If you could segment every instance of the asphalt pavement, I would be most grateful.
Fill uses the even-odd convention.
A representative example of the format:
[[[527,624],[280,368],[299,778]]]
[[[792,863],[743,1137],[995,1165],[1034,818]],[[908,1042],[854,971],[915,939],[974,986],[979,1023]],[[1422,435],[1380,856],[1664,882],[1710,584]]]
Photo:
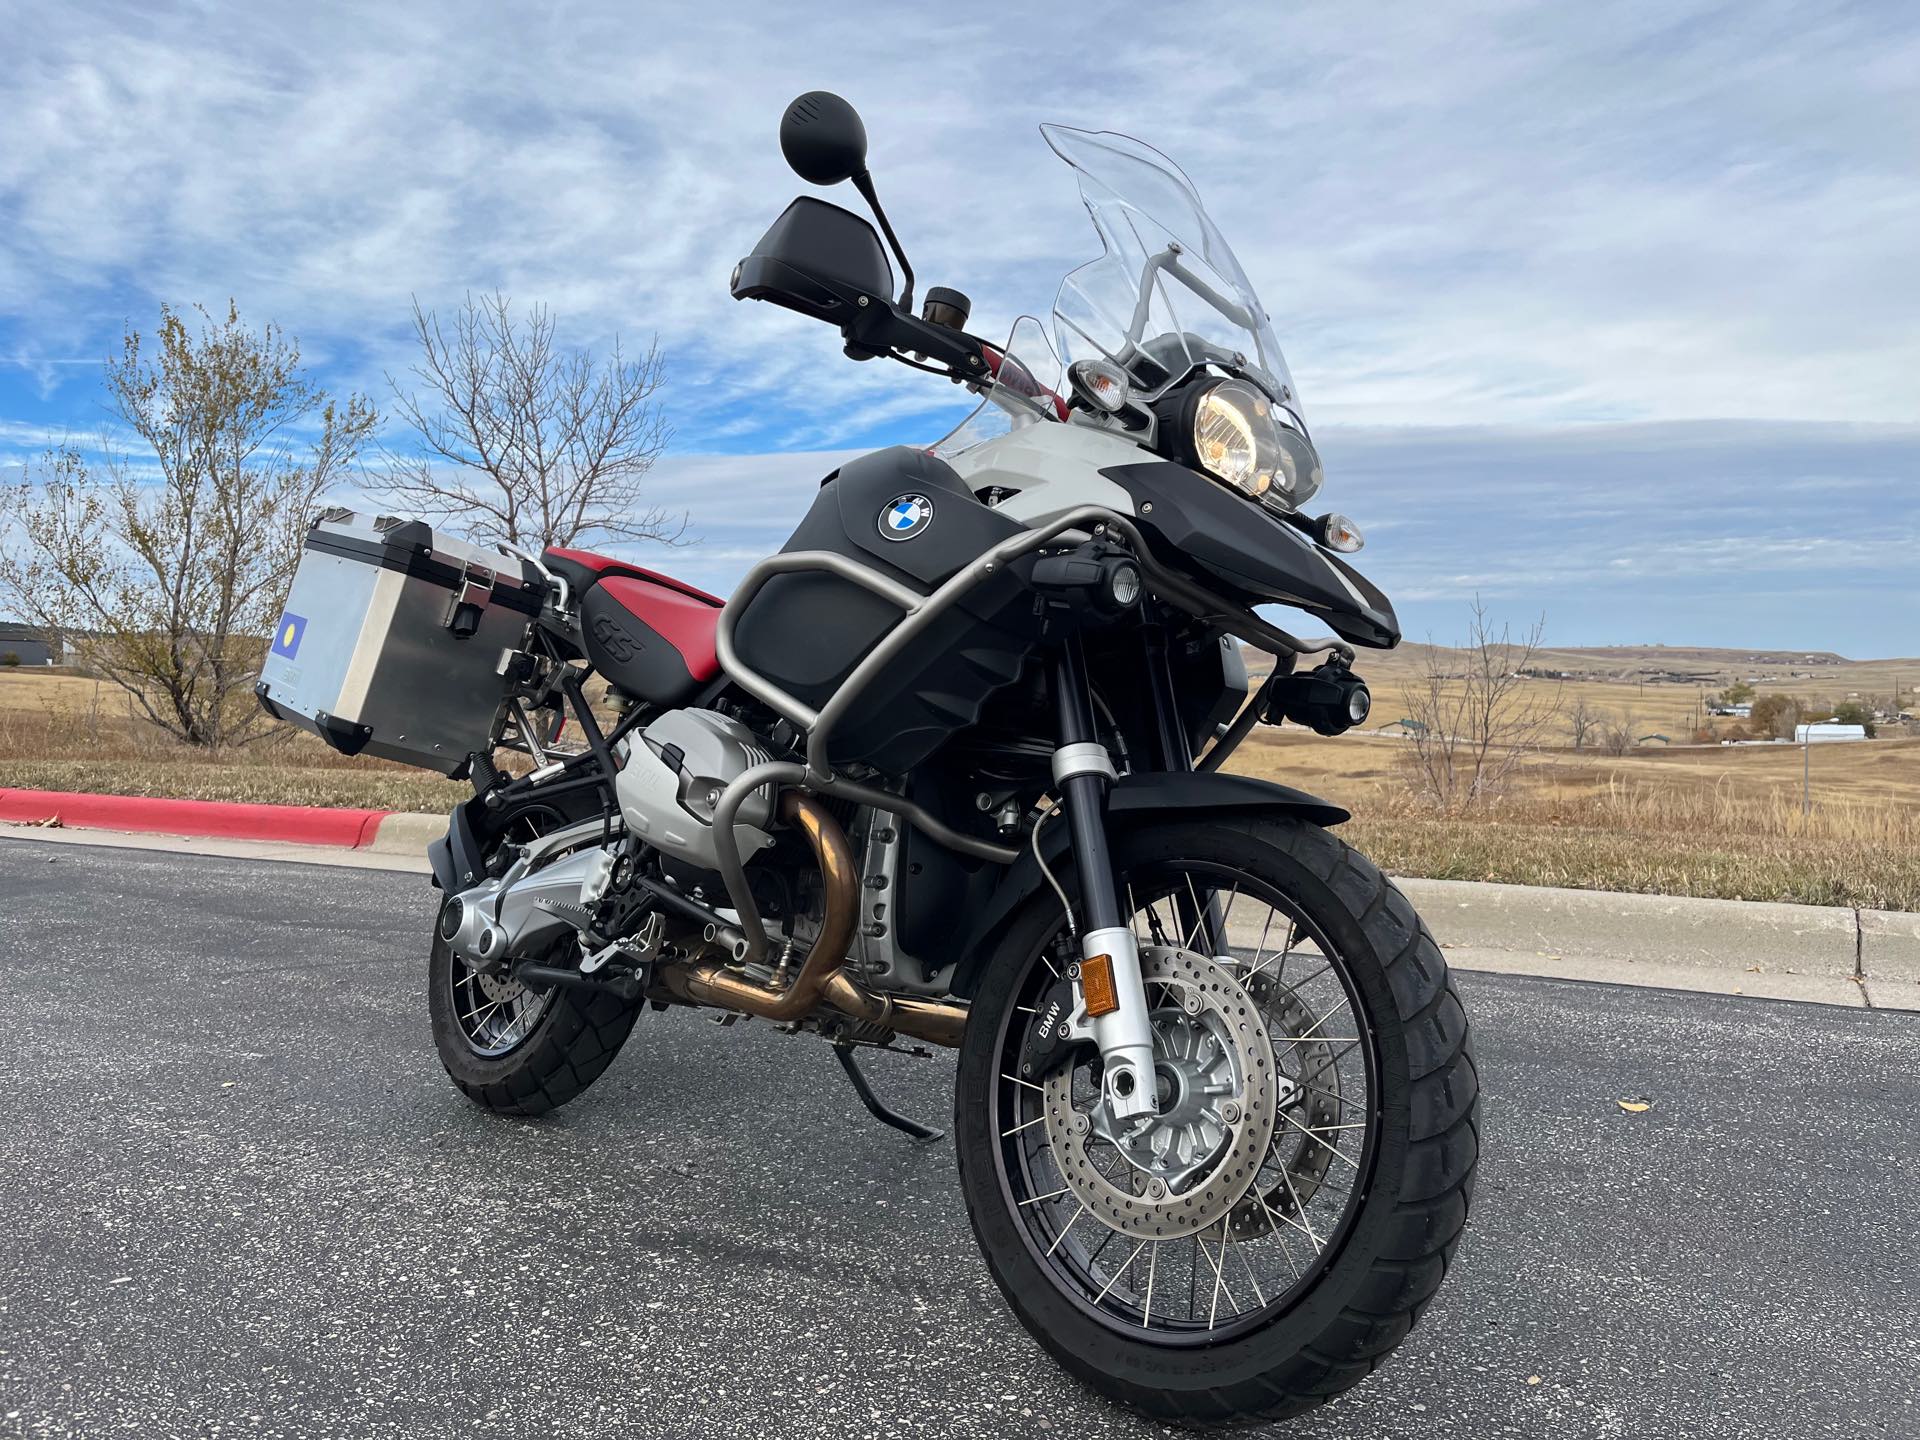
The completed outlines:
[[[42,1436],[1130,1436],[1165,1433],[1105,1404],[1057,1371],[1010,1317],[974,1251],[946,1142],[922,1147],[869,1121],[821,1043],[682,1013],[648,1014],[599,1086],[556,1116],[514,1123],[478,1112],[444,1079],[427,1034],[423,973],[433,893],[415,876],[0,839],[0,1308],[0,1436]],[[1915,1437],[1920,1429],[1920,1015],[1472,973],[1460,985],[1478,1035],[1486,1149],[1470,1235],[1437,1304],[1385,1369],[1338,1402],[1272,1433],[1306,1437]],[[946,1123],[952,1064],[880,1057],[875,1084],[901,1108]]]

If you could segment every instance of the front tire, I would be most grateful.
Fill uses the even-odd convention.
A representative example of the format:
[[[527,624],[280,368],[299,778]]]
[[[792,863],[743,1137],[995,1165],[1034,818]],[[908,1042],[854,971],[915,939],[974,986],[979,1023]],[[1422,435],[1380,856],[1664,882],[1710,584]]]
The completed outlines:
[[[642,1002],[558,987],[509,994],[503,982],[492,982],[491,992],[482,988],[483,980],[440,936],[436,925],[428,979],[429,1005],[434,1043],[444,1067],[456,1086],[475,1103],[495,1113],[520,1116],[540,1115],[577,1097],[606,1070],[634,1027]],[[525,1020],[500,1022],[503,1008],[522,1005],[509,1013]]]
[[[1019,1077],[1025,1029],[1049,985],[1062,914],[1050,892],[1016,919],[978,984],[958,1068],[954,1135],[972,1225],[994,1278],[1024,1326],[1067,1369],[1107,1396],[1160,1421],[1230,1427],[1283,1418],[1317,1406],[1362,1379],[1404,1339],[1440,1285],[1463,1231],[1477,1158],[1477,1079],[1467,1025],[1439,949],[1404,897],[1369,861],[1322,829],[1293,819],[1251,818],[1147,826],[1115,836],[1115,864],[1137,932],[1149,914],[1160,1008],[1170,1035],[1168,1096],[1182,1090],[1175,1060],[1219,1090],[1236,1074],[1265,1072],[1228,1054],[1226,1026],[1200,1029],[1209,965],[1228,978],[1224,1015],[1252,1000],[1267,1020],[1260,1034],[1277,1069],[1272,1149],[1247,1183],[1228,1178],[1245,1155],[1228,1149],[1225,1129],[1201,1117],[1174,1136],[1114,1145],[1103,1190],[1089,1162],[1085,1120],[1072,1112],[1098,1090],[1076,1079],[1043,1088]],[[1221,1190],[1184,1178],[1194,1234],[1166,1240],[1132,1215],[1128,1187],[1144,1202],[1157,1188],[1170,1233],[1182,1226],[1167,1187],[1138,1166],[1204,1152],[1217,1135]],[[1265,937],[1250,947],[1233,914],[1252,895],[1291,920],[1276,966]],[[1307,997],[1307,985],[1337,979],[1346,1010]],[[1329,1017],[1337,1015],[1345,1047],[1336,1053]]]

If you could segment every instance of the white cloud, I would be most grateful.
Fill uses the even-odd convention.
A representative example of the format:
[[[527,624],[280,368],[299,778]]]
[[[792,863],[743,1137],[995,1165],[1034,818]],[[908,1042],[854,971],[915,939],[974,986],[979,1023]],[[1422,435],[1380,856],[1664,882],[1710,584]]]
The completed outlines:
[[[281,321],[332,385],[373,390],[409,363],[408,297],[443,307],[492,286],[553,305],[574,342],[661,334],[673,371],[666,397],[684,451],[659,467],[659,499],[689,509],[705,543],[654,560],[721,590],[752,557],[778,545],[843,446],[937,437],[965,407],[957,391],[894,365],[848,363],[826,326],[726,296],[727,272],[796,191],[774,143],[779,110],[800,89],[837,88],[866,113],[877,181],[922,277],[972,294],[978,332],[1000,334],[1020,312],[1045,313],[1059,278],[1095,245],[1069,176],[1033,132],[1043,119],[1138,133],[1185,164],[1267,300],[1329,459],[1329,499],[1373,529],[1367,561],[1420,627],[1474,587],[1597,639],[1609,624],[1766,643],[1816,643],[1829,623],[1852,625],[1855,649],[1894,648],[1897,607],[1917,598],[1894,558],[1916,535],[1913,432],[1872,432],[1833,422],[1920,423],[1920,151],[1920,15],[1899,8],[1649,1],[1585,8],[1502,0],[1373,14],[1342,5],[1234,4],[1129,12],[1122,37],[981,13],[848,5],[813,14],[755,0],[697,11],[582,3],[557,11],[376,3],[167,12],[103,3],[29,7],[11,17],[0,87],[0,390],[18,426],[0,429],[0,464],[101,418],[86,364],[160,304],[238,298],[248,318]],[[1799,597],[1799,620],[1767,598],[1830,572],[1831,614]],[[713,457],[716,448],[787,449],[801,454]],[[1747,427],[1645,423],[1736,418]]]
[[[844,410],[872,421],[934,404],[925,376],[844,362],[823,326],[725,298],[726,271],[796,188],[773,144],[778,109],[799,88],[841,87],[867,111],[877,177],[925,278],[969,290],[988,331],[1049,303],[1054,283],[1092,244],[1069,179],[1032,132],[1041,118],[1136,131],[1186,163],[1261,287],[1319,417],[1469,422],[1761,415],[1918,419],[1920,194],[1909,137],[1920,127],[1916,25],[1896,11],[1809,14],[1805,6],[1544,8],[1513,2],[1367,18],[1344,6],[1215,6],[1204,28],[1179,9],[1131,18],[1124,44],[1087,34],[1068,52],[999,16],[945,19],[851,6],[802,24],[782,5],[634,15],[626,6],[573,6],[555,16],[451,6],[259,7],[191,18],[79,3],[16,16],[0,104],[10,123],[0,176],[0,307],[23,354],[84,353],[154,300],[240,296],[251,314],[276,316],[346,374],[370,382],[402,360],[406,296],[447,304],[468,287],[498,286],[555,304],[582,338],[661,331],[681,366],[683,433],[768,403],[819,417],[792,432],[802,445],[852,435]]]

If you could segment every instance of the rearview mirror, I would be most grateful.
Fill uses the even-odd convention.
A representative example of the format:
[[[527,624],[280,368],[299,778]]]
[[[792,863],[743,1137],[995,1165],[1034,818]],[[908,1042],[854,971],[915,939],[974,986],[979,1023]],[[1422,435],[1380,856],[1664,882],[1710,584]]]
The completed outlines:
[[[817,185],[834,185],[866,173],[867,135],[859,115],[847,101],[832,92],[816,91],[801,95],[787,108],[780,125],[780,146],[789,165],[802,179]]]

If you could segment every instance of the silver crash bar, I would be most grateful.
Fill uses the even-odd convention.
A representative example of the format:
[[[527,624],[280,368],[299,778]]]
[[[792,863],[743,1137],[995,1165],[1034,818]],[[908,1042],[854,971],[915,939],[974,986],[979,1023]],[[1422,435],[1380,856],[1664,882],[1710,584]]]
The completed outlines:
[[[736,816],[748,796],[763,786],[799,786],[899,815],[938,842],[959,852],[1003,864],[1014,863],[1019,849],[957,832],[919,805],[889,791],[836,777],[829,758],[829,742],[836,727],[876,677],[965,594],[1003,571],[1008,564],[1072,532],[1117,536],[1129,546],[1148,586],[1162,600],[1276,656],[1295,657],[1341,644],[1305,642],[1156,562],[1130,519],[1104,507],[1085,505],[997,544],[926,596],[869,567],[834,552],[802,551],[774,555],[754,565],[722,610],[715,645],[721,667],[736,684],[806,733],[806,761],[767,761],[734,778],[713,808],[714,843],[721,874],[747,944],[746,960],[759,962],[770,949],[765,927],[750,891],[735,836]],[[734,645],[735,630],[746,606],[771,577],[798,572],[825,572],[860,586],[900,607],[903,618],[860,662],[824,705],[815,710],[745,664]]]

